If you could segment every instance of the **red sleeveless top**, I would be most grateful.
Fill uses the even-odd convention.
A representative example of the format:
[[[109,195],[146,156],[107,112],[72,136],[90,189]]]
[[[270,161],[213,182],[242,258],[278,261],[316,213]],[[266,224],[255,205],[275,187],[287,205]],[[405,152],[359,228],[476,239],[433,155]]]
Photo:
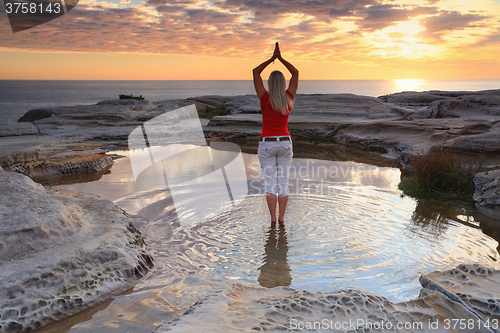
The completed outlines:
[[[275,136],[290,136],[287,126],[290,112],[284,115],[280,112],[274,111],[271,105],[268,92],[266,91],[262,96],[260,100],[261,110],[263,122],[262,132],[260,137]],[[287,90],[285,91],[290,98],[293,102],[293,97],[291,93]],[[290,106],[289,111],[290,111],[291,107]]]

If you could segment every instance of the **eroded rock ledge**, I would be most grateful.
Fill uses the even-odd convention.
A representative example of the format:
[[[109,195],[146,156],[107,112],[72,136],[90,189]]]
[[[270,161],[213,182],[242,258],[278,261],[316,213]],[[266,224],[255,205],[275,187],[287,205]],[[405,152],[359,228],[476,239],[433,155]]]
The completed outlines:
[[[144,238],[139,230],[134,226],[133,221],[125,212],[109,201],[100,199],[96,195],[60,193],[54,190],[47,189],[23,175],[0,170],[0,332],[26,332],[79,312],[131,287],[135,281],[152,267],[152,258],[144,249]]]
[[[213,96],[154,102],[131,100],[113,100],[103,101],[94,105],[83,105],[36,109],[30,110],[15,123],[0,123],[0,164],[5,170],[18,172],[32,177],[48,179],[48,183],[56,176],[65,176],[58,179],[59,183],[96,180],[110,169],[113,164],[113,158],[103,153],[115,149],[127,149],[127,140],[130,133],[145,122],[157,116],[180,107],[195,104],[199,110],[221,106],[235,97]],[[88,176],[84,177],[70,177],[76,174]]]
[[[491,269],[478,265],[461,265],[456,268],[443,272],[434,272],[420,278],[422,287],[419,297],[405,302],[393,303],[384,297],[351,289],[328,292],[312,292],[284,287],[271,288],[253,287],[236,284],[227,289],[212,293],[196,303],[179,318],[160,324],[154,333],[173,332],[206,332],[303,331],[320,332],[324,331],[347,332],[393,332],[397,331],[414,332],[498,332],[500,328],[500,271]],[[465,323],[465,329],[458,328]]]
[[[313,140],[320,143],[333,142],[357,146],[361,149],[399,157],[405,162],[409,154],[423,150],[437,144],[445,145],[455,151],[473,155],[482,154],[485,158],[483,164],[491,166],[500,165],[500,90],[473,92],[406,92],[382,96],[377,98],[350,94],[297,94],[289,121],[289,127],[293,137]],[[224,106],[227,115],[215,117],[204,128],[206,137],[220,137],[234,139],[257,138],[262,126],[257,95],[240,96],[205,96],[185,99],[160,101],[112,100],[101,102],[95,105],[72,106],[30,110],[16,123],[0,125],[0,165],[8,170],[22,171],[31,176],[45,176],[49,174],[63,174],[78,169],[66,163],[79,154],[78,163],[84,171],[112,166],[111,160],[95,160],[97,154],[120,147],[125,148],[127,139],[132,130],[156,116],[183,106],[195,104],[198,110]]]
[[[362,149],[382,152],[387,151],[398,152],[404,162],[407,155],[419,150],[425,151],[433,145],[442,144],[457,152],[473,154],[484,154],[486,165],[500,165],[500,90],[472,92],[446,92],[438,91],[397,93],[376,98],[349,94],[307,95],[296,95],[294,106],[289,118],[289,127],[291,134],[299,137],[312,138],[318,141],[333,141],[359,145]],[[259,101],[255,95],[239,96],[225,105],[228,116],[213,117],[207,128],[218,129],[222,132],[231,128],[241,128],[247,131],[260,129],[262,122],[259,114]]]

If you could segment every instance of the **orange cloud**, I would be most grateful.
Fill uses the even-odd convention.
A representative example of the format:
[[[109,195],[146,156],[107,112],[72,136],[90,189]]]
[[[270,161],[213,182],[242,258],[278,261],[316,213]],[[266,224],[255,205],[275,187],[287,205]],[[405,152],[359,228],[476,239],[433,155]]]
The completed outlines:
[[[261,59],[271,51],[274,41],[279,41],[289,57],[295,61],[344,64],[348,66],[359,66],[363,68],[401,66],[408,61],[420,62],[457,60],[457,51],[462,59],[470,61],[472,55],[488,61],[496,59],[491,50],[500,45],[499,32],[500,7],[491,1],[481,0],[473,3],[460,0],[450,0],[445,2],[416,0],[411,4],[403,0],[398,0],[388,3],[382,0],[319,0],[312,2],[297,0],[278,0],[256,1],[232,0],[207,2],[191,0],[148,0],[146,4],[137,4],[135,0],[116,0],[108,1],[82,0],[71,12],[56,20],[38,27],[18,33],[12,34],[5,14],[0,15],[0,48],[5,51],[50,52],[73,52],[88,53],[181,55],[245,59]],[[483,55],[477,49],[485,49]],[[475,51],[469,50],[474,45]]]

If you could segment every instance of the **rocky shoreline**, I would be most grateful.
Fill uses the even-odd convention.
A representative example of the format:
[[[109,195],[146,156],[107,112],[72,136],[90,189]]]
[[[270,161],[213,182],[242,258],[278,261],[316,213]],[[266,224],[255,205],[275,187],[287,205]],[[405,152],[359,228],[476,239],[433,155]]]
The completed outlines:
[[[111,202],[90,194],[74,193],[61,193],[36,183],[26,176],[14,172],[0,171],[0,211],[2,218],[0,229],[0,332],[27,332],[92,307],[129,288],[153,266],[153,259],[144,248],[145,244],[143,235],[134,225],[134,221],[122,210]]]
[[[500,89],[474,92],[448,92],[438,91],[397,93],[376,98],[349,94],[319,94],[297,95],[289,121],[289,128],[295,142],[310,142],[321,146],[334,145],[357,153],[360,159],[376,160],[405,169],[411,167],[408,157],[413,154],[427,151],[431,146],[440,145],[471,159],[482,160],[482,166],[493,170],[500,167]],[[96,179],[109,170],[113,163],[112,158],[103,154],[109,150],[127,149],[127,138],[135,128],[163,113],[188,105],[195,104],[198,111],[210,108],[225,108],[226,115],[213,117],[210,121],[201,119],[206,139],[221,139],[233,141],[241,145],[243,149],[256,145],[262,124],[259,112],[259,102],[256,95],[238,96],[207,96],[154,102],[145,100],[109,100],[92,105],[60,107],[30,110],[15,123],[0,124],[0,164],[5,170],[19,172],[51,184],[58,182],[71,182]],[[500,217],[498,185],[494,188],[483,188],[489,184],[498,184],[500,176],[495,170],[479,175],[475,183],[478,188],[475,195],[477,206],[490,216],[492,212]]]
[[[255,95],[239,96],[209,96],[165,101],[109,100],[94,105],[59,107],[30,110],[16,123],[0,124],[0,210],[2,221],[0,232],[1,276],[0,332],[19,332],[37,328],[90,307],[129,287],[152,266],[152,258],[144,249],[144,238],[128,215],[112,203],[92,195],[60,193],[36,183],[32,179],[45,185],[97,180],[112,168],[114,158],[105,152],[128,148],[127,140],[130,133],[145,122],[176,108],[194,104],[198,110],[224,107],[226,115],[202,121],[205,137],[209,140],[228,140],[239,144],[243,151],[255,149],[262,124],[259,113],[259,101]],[[497,220],[500,214],[500,90],[477,92],[405,92],[376,98],[349,94],[312,95],[297,95],[289,122],[289,128],[299,155],[308,156],[312,152],[330,147],[342,152],[344,157],[401,167],[408,166],[408,155],[424,151],[437,144],[473,158],[484,158],[483,165],[491,169],[475,175],[475,202],[481,212]],[[488,316],[498,316],[498,305]]]

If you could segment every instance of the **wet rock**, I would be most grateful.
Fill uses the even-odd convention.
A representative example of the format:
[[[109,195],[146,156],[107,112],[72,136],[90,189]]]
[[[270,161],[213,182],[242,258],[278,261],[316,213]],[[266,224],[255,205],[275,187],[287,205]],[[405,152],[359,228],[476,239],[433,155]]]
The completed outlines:
[[[445,326],[446,320],[460,318],[468,323],[474,322],[478,332],[493,332],[491,322],[498,319],[500,280],[500,272],[478,265],[461,265],[455,269],[444,272],[435,272],[421,277],[422,289],[418,298],[398,303],[393,303],[384,297],[352,289],[324,292],[301,291],[287,287],[264,288],[235,284],[225,290],[216,291],[201,299],[192,306],[179,318],[160,324],[154,333],[171,332],[191,332],[197,329],[202,321],[204,332],[228,332],[245,330],[252,331],[365,331],[390,332],[403,330],[413,332],[448,332]],[[488,282],[484,292],[480,289],[485,278]],[[491,328],[485,328],[484,323],[489,320]]]
[[[47,140],[43,137],[28,135],[21,136],[12,136],[0,138],[0,166],[5,167],[19,163],[29,163],[38,160],[40,157],[40,152],[45,146]]]
[[[43,162],[36,161],[29,163],[22,163],[10,165],[7,169],[9,171],[19,172],[32,177],[42,177],[63,175],[84,173],[88,174],[97,173],[102,173],[108,171],[112,166],[114,162],[113,158],[102,153],[95,153],[97,154],[75,155],[64,154],[53,156],[50,160],[46,160]]]
[[[14,327],[19,331],[28,331],[79,312],[107,299],[113,295],[127,289],[152,266],[152,259],[144,249],[144,237],[135,227],[132,220],[125,212],[109,201],[99,199],[96,195],[66,194],[46,189],[25,176],[15,173],[3,171],[0,174],[0,214],[2,222],[0,226],[0,331],[8,331]]]
[[[474,185],[474,199],[476,203],[476,207],[484,214],[497,219],[500,215],[500,169],[496,170],[478,173],[474,175],[473,183]]]
[[[460,134],[467,135],[481,134],[490,130],[492,126],[492,124],[479,122],[480,123],[473,123],[464,125]]]
[[[450,94],[450,92],[432,91],[422,92],[406,91],[404,92],[396,93],[387,95],[379,96],[378,98],[386,102],[387,102],[403,106],[414,107],[428,106],[430,104],[435,101],[444,100],[457,96],[454,94]]]

